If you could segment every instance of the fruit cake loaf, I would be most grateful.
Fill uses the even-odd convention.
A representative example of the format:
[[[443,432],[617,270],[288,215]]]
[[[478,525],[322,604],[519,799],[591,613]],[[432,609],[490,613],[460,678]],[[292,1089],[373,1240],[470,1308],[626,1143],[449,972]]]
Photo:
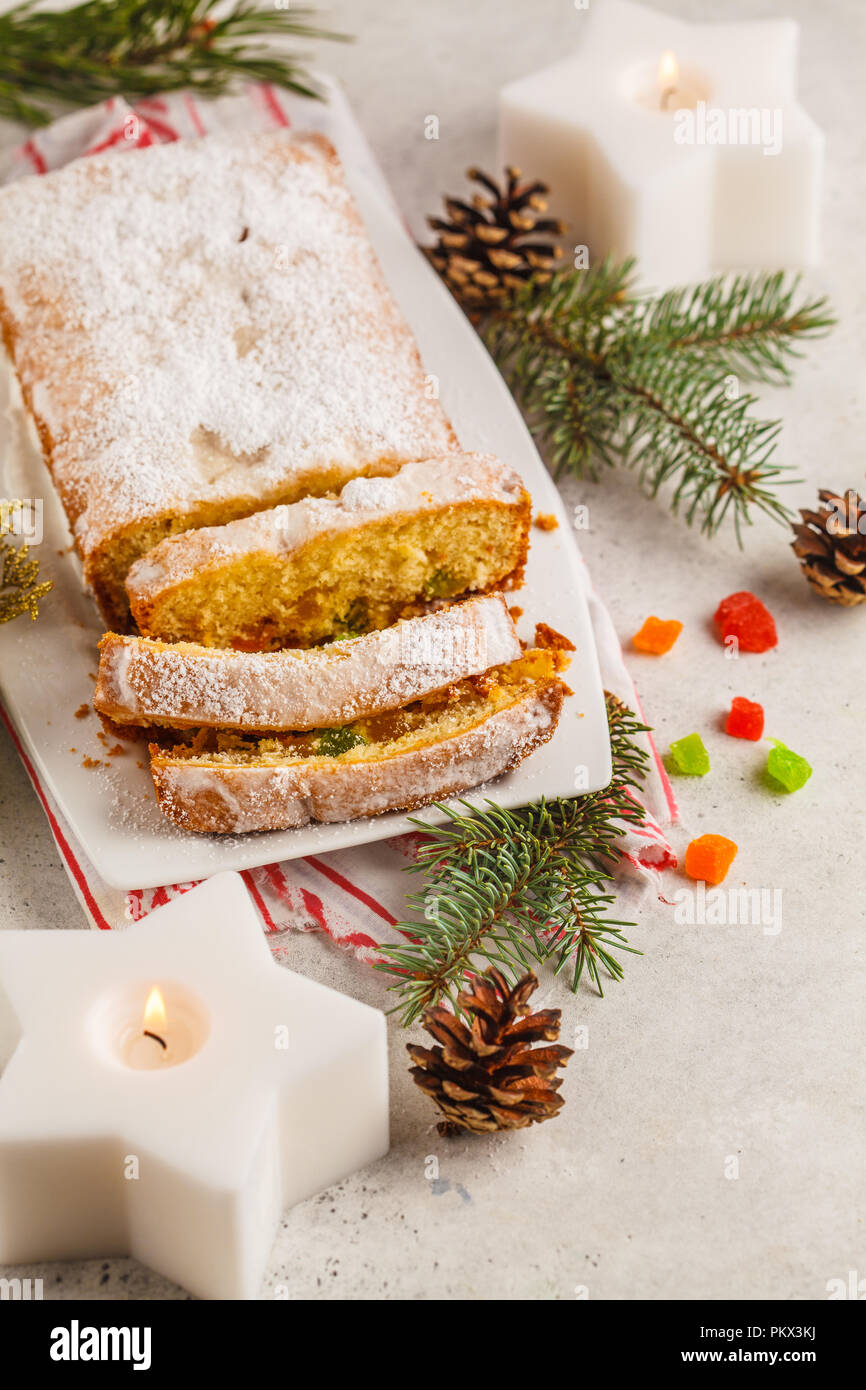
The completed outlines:
[[[142,634],[167,641],[256,650],[307,645],[388,626],[422,602],[514,585],[521,578],[529,543],[530,499],[518,475],[492,455],[451,453],[407,464],[389,478],[357,478],[346,484],[338,498],[313,498],[271,509],[219,527],[197,529],[165,540],[132,566],[126,583],[133,615]]]
[[[108,634],[102,639],[94,707],[113,731],[137,738],[149,727],[167,728],[216,727],[225,730],[283,731],[342,725],[407,704],[447,685],[520,657],[521,647],[503,596],[496,594],[466,600],[366,635],[306,650],[254,653],[208,648],[185,643],[169,645],[145,638]]]
[[[566,688],[556,676],[556,653],[535,649],[516,661],[466,679],[407,707],[353,722],[342,728],[258,739],[203,730],[188,743],[168,749],[151,744],[151,765],[159,806],[169,819],[186,830],[228,833],[294,828],[311,823],[341,821],[398,809],[411,809],[466,790],[510,770],[554,734]]]
[[[403,462],[457,446],[439,402],[431,397],[413,337],[390,293],[333,149],[323,137],[277,133],[254,136],[209,136],[144,150],[88,157],[43,177],[28,177],[0,191],[0,325],[93,591],[108,626],[121,631],[129,626],[124,581],[130,563],[164,537],[194,526],[219,524],[266,506],[338,489],[350,477],[391,472]]]

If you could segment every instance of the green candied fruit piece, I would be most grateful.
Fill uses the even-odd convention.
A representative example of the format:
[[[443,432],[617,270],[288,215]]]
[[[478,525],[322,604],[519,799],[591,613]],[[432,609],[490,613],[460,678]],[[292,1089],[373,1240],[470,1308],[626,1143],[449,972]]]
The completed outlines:
[[[693,733],[671,743],[670,752],[675,765],[679,772],[689,775],[704,776],[710,771],[710,760],[706,749],[699,734]]]
[[[366,606],[361,599],[351,604],[346,614],[337,619],[330,641],[345,640],[357,637],[364,633],[368,624],[368,618]]]
[[[446,569],[436,569],[425,584],[424,597],[429,600],[448,597],[455,591],[456,582],[451,572]]]
[[[811,776],[813,769],[807,760],[790,749],[779,740],[772,739],[774,746],[768,754],[767,772],[789,792],[793,792],[804,786]]]
[[[364,735],[348,726],[343,726],[317,731],[317,736],[316,752],[319,756],[338,757],[356,747],[364,745],[369,741]]]

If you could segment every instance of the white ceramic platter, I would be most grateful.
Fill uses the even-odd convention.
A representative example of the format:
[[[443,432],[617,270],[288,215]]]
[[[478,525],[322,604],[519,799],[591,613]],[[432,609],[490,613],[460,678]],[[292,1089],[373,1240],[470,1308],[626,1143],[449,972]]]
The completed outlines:
[[[238,870],[378,840],[408,829],[407,816],[391,813],[348,823],[236,837],[201,836],[180,832],[164,819],[156,805],[143,745],[128,744],[124,755],[107,758],[96,717],[76,718],[75,712],[92,697],[101,622],[91,599],[82,591],[79,564],[69,552],[70,536],[6,362],[0,375],[0,490],[5,497],[43,498],[44,540],[38,551],[44,572],[56,584],[36,624],[23,617],[0,628],[0,683],[5,707],[44,785],[50,790],[89,859],[107,883],[122,890],[200,879],[222,869]],[[493,797],[506,807],[603,787],[610,778],[611,765],[603,693],[578,553],[563,505],[503,381],[476,334],[374,187],[357,177],[350,180],[389,283],[417,337],[427,370],[438,379],[443,403],[464,448],[493,451],[519,471],[532,495],[535,513],[555,514],[560,526],[551,532],[534,527],[525,584],[512,600],[525,610],[518,624],[521,636],[529,640],[539,619],[567,635],[578,648],[566,679],[575,693],[566,700],[560,725],[553,739],[508,776],[466,795],[474,803]],[[99,767],[85,767],[83,759],[99,760]]]

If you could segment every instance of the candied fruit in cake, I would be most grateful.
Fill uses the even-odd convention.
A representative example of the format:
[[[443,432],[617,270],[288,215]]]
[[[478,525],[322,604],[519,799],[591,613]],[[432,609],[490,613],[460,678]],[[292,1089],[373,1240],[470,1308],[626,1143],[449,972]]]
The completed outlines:
[[[685,872],[690,878],[712,884],[718,884],[724,880],[738,851],[738,845],[728,838],[715,834],[705,834],[689,842],[685,856]]]
[[[714,616],[724,642],[735,637],[740,651],[763,652],[777,645],[778,638],[774,619],[763,603],[750,591],[740,591],[729,596],[721,601]]]
[[[671,756],[678,771],[684,774],[702,776],[707,774],[710,770],[710,761],[707,751],[699,734],[695,732],[671,743],[670,748]]]
[[[731,707],[725,726],[725,731],[733,737],[757,741],[762,737],[764,726],[764,710],[760,703],[751,701],[743,697],[733,697]]]
[[[773,739],[774,746],[768,755],[767,770],[771,777],[778,782],[789,792],[793,792],[803,787],[812,775],[812,768],[807,760],[790,749],[779,740]]]
[[[638,632],[632,638],[634,647],[643,652],[654,654],[664,654],[672,648],[682,630],[683,624],[677,620],[663,620],[651,615],[646,620]]]

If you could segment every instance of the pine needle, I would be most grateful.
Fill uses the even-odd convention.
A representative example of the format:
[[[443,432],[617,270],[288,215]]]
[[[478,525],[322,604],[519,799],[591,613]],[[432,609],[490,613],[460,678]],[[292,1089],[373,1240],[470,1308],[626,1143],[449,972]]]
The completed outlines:
[[[268,47],[270,42],[296,38],[339,40],[348,37],[316,26],[312,21],[315,11],[307,6],[264,4],[241,0],[223,14],[221,0],[87,0],[64,11],[42,10],[34,0],[27,0],[0,16],[0,116],[36,125],[50,121],[61,108],[92,104],[114,95],[151,96],[184,87],[209,96],[223,92],[234,79],[275,83],[307,96],[320,96],[300,56]]]
[[[417,860],[407,871],[425,875],[424,887],[408,899],[419,918],[397,925],[406,941],[382,948],[382,960],[375,967],[394,976],[403,1022],[408,1025],[428,1006],[447,999],[456,1010],[458,993],[478,970],[494,964],[513,982],[535,963],[551,961],[557,974],[569,967],[571,988],[576,991],[585,973],[601,995],[603,979],[621,980],[622,967],[614,952],[638,953],[623,935],[629,924],[609,915],[614,896],[606,891],[620,858],[620,840],[629,824],[642,824],[645,812],[634,794],[645,778],[648,755],[634,738],[646,729],[623,703],[609,695],[607,702],[613,761],[612,783],[602,791],[576,798],[544,801],[511,812],[489,801],[483,810],[464,803],[466,813],[441,806],[448,820],[435,826],[417,818],[413,821],[424,833]]]
[[[636,293],[632,284],[634,262],[607,262],[584,271],[562,270],[545,283],[532,282],[486,316],[481,330],[538,439],[549,448],[555,475],[565,470],[596,481],[605,467],[622,466],[635,469],[649,494],[669,493],[671,508],[712,535],[729,516],[738,535],[759,511],[784,524],[791,517],[776,491],[794,479],[774,457],[781,425],[754,416],[755,399],[740,387],[747,381],[787,384],[803,343],[827,334],[835,321],[824,299],[805,300],[799,293],[799,280],[780,273],[718,277],[693,287],[649,298]]]

